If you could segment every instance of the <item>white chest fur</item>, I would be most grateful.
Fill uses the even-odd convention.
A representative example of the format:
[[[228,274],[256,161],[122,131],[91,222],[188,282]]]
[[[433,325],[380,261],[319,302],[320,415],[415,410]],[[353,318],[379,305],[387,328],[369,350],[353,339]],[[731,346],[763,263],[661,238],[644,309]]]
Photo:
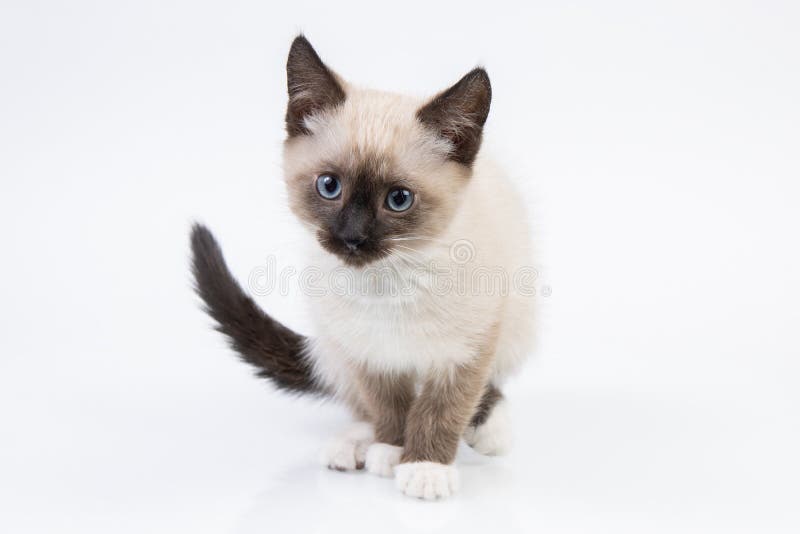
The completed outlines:
[[[332,284],[323,295],[313,298],[312,311],[316,325],[316,342],[326,358],[333,359],[341,358],[379,370],[410,371],[424,372],[466,362],[476,355],[480,338],[491,325],[493,314],[491,304],[482,299],[441,288],[441,279],[437,285],[432,284],[430,278],[417,272],[404,271],[400,265],[389,279],[352,271],[341,277],[347,284]]]

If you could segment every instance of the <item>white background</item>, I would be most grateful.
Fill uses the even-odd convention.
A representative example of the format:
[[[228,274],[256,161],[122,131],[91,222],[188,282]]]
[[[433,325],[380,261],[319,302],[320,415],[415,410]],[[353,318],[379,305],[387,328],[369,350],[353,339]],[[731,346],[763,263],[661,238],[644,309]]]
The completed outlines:
[[[2,532],[238,532],[798,532],[800,429],[798,379],[800,304],[800,104],[800,13],[796,2],[418,2],[175,2],[1,1],[0,14],[0,526]],[[242,280],[272,254],[282,266],[302,265],[298,226],[287,210],[279,166],[285,101],[285,57],[292,37],[302,29],[328,63],[351,81],[379,88],[427,95],[444,88],[479,62],[487,67],[495,88],[486,144],[511,169],[530,208],[537,245],[540,299],[538,348],[526,370],[509,388],[518,440],[514,454],[495,460],[460,451],[464,491],[452,501],[430,504],[405,499],[385,478],[328,472],[316,464],[317,450],[348,420],[342,408],[279,395],[235,359],[198,308],[188,277],[187,233],[191,220],[205,220],[220,239],[232,269]],[[302,299],[295,291],[258,298],[270,313],[301,332],[307,326]]]

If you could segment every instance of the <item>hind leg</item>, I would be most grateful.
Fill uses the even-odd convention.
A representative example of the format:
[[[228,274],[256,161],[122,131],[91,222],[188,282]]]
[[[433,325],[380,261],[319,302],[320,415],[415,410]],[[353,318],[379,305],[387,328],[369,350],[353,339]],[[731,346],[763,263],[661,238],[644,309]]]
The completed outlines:
[[[345,429],[328,441],[321,453],[321,463],[331,469],[339,471],[350,471],[364,469],[367,448],[375,441],[375,429],[370,416],[357,390],[350,388],[341,388],[337,399],[348,407],[354,418],[354,422],[348,425]]]
[[[362,470],[365,464],[367,450],[374,440],[374,429],[372,424],[367,422],[357,422],[352,424],[343,432],[331,440],[323,451],[321,462],[331,469],[342,471]]]
[[[465,442],[479,453],[487,455],[498,455],[506,453],[511,446],[512,438],[510,420],[507,403],[501,392],[496,386],[489,384],[481,399],[480,403],[469,425],[463,435]]]

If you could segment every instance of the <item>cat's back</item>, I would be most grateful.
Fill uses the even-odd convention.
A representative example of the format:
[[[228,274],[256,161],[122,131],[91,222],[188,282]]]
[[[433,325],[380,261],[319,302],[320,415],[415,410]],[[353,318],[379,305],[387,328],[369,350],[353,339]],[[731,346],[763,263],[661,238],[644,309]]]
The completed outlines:
[[[495,360],[493,366],[493,381],[500,383],[508,376],[516,371],[530,353],[534,336],[535,292],[533,285],[537,280],[537,272],[533,266],[533,251],[532,240],[524,198],[513,179],[501,165],[488,154],[481,154],[476,161],[464,212],[457,222],[452,238],[468,240],[472,248],[478,268],[488,269],[494,276],[495,286],[489,291],[502,300],[498,307],[499,313],[497,320],[498,335]]]
[[[475,162],[470,184],[466,187],[464,192],[467,196],[463,205],[464,209],[455,218],[449,233],[452,240],[467,240],[475,247],[476,261],[487,266],[501,266],[507,269],[514,269],[531,264],[531,240],[524,200],[513,179],[502,165],[489,154],[482,151]]]

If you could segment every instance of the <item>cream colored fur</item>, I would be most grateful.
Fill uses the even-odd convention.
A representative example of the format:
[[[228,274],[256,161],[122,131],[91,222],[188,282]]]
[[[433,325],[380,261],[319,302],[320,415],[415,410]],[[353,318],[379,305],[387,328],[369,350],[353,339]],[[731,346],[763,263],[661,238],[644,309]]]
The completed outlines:
[[[329,162],[375,154],[389,154],[401,170],[449,199],[452,211],[441,232],[411,252],[404,249],[382,261],[410,283],[415,280],[419,288],[410,295],[386,297],[360,276],[366,268],[352,268],[356,286],[350,295],[339,295],[330,290],[324,297],[315,297],[311,308],[316,329],[311,349],[319,378],[340,392],[351,385],[349,367],[356,362],[382,371],[399,370],[421,373],[445,372],[450,365],[462,363],[473,356],[476,337],[498,324],[499,333],[491,380],[497,384],[517,369],[529,350],[532,322],[532,298],[516,291],[513,282],[514,274],[531,263],[526,217],[521,199],[504,171],[481,152],[468,179],[462,180],[463,168],[446,160],[447,143],[424,129],[413,115],[424,100],[347,86],[347,101],[333,112],[312,118],[306,123],[315,134],[287,142],[285,153],[285,172],[288,182],[306,177],[309,182]],[[491,294],[474,287],[445,292],[426,286],[426,277],[419,275],[416,262],[462,271],[469,280],[476,269],[503,269],[509,280],[508,295]],[[313,252],[312,264],[329,273],[347,268],[341,261],[318,246]],[[453,257],[460,249],[475,255],[465,263]]]
[[[304,125],[312,134],[290,138],[285,145],[284,165],[291,206],[313,235],[318,229],[305,207],[302,194],[329,165],[350,168],[362,159],[378,156],[413,186],[420,209],[426,209],[425,235],[390,241],[395,248],[387,257],[364,267],[350,267],[318,245],[312,248],[310,263],[324,272],[326,278],[346,273],[351,285],[346,292],[327,290],[323,296],[312,297],[313,337],[307,348],[318,380],[361,415],[370,412],[358,387],[357,370],[378,373],[411,373],[420,383],[435,375],[452,375],[454,369],[475,359],[480,348],[494,343],[488,380],[498,386],[519,367],[531,347],[533,298],[518,291],[514,276],[531,265],[529,238],[522,201],[505,172],[481,151],[471,168],[449,161],[450,143],[424,127],[415,115],[425,100],[352,87],[341,81],[348,98],[341,105],[307,118]],[[364,459],[370,472],[385,476],[397,473],[397,486],[407,495],[429,499],[449,496],[458,486],[458,474],[454,466],[430,462],[398,463],[402,448],[376,442],[363,454],[363,442],[346,437],[335,442],[325,461],[334,468],[351,469]],[[479,451],[492,454],[501,452],[507,444],[508,431],[504,414],[497,414],[480,427],[467,429],[466,436]],[[385,295],[373,277],[363,276],[368,269],[382,269],[396,275],[401,287],[414,289],[401,294]],[[483,272],[508,282],[503,286],[486,288],[475,275]],[[493,428],[502,431],[504,436],[490,436]],[[431,275],[430,266],[435,265],[439,275]]]

